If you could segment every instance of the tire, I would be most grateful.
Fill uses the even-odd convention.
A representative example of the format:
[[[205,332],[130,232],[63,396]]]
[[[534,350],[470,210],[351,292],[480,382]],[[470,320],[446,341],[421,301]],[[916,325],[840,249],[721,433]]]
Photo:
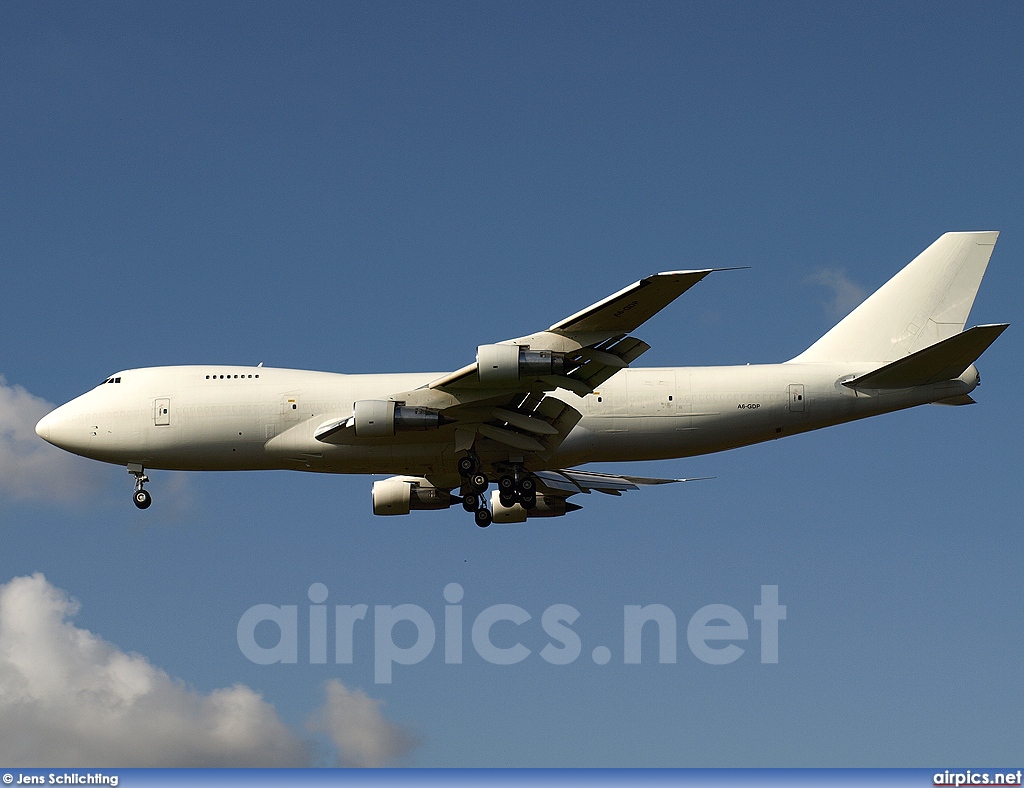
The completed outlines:
[[[479,493],[485,492],[489,484],[489,482],[486,475],[482,473],[476,473],[472,475],[470,482],[475,491]]]
[[[472,475],[476,465],[474,461],[471,457],[463,457],[458,460],[457,466],[459,474],[462,476],[468,476]]]
[[[530,493],[520,496],[520,502],[525,509],[530,510],[536,507],[537,501],[536,493]]]
[[[476,511],[475,516],[475,521],[478,526],[482,528],[488,527],[492,521],[492,516],[491,511],[485,508],[481,508]]]
[[[133,498],[136,507],[142,510],[149,508],[152,502],[152,497],[150,493],[144,489],[142,489],[135,492]]]
[[[519,492],[525,495],[534,494],[536,490],[536,481],[530,477],[526,477],[520,480]]]
[[[516,497],[514,493],[499,492],[499,499],[500,503],[504,506],[509,507],[513,506],[516,502]]]
[[[515,479],[510,475],[504,475],[499,478],[497,483],[499,491],[503,493],[512,493],[515,489]]]
[[[462,496],[463,499],[462,504],[463,508],[468,512],[474,512],[477,510],[479,503],[479,496],[475,493],[468,493]]]

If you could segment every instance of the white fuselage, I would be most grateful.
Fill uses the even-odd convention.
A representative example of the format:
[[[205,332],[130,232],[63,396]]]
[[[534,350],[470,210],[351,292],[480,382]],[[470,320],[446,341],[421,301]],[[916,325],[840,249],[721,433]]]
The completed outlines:
[[[290,469],[334,473],[410,474],[448,479],[454,487],[455,427],[399,434],[389,439],[353,438],[340,446],[315,440],[314,431],[326,421],[351,415],[355,400],[386,399],[395,391],[409,391],[439,378],[439,373],[353,375],[284,369],[222,366],[182,366],[128,370],[52,412],[41,421],[36,431],[50,442],[83,456],[120,465],[137,464],[149,469],[192,470]],[[900,390],[854,391],[841,384],[876,367],[877,363],[791,363],[722,367],[639,368],[621,371],[585,398],[559,389],[554,395],[580,411],[584,416],[551,457],[529,469],[562,468],[592,462],[651,460],[692,456],[743,446],[861,418],[967,394],[979,383],[973,365],[957,380]]]

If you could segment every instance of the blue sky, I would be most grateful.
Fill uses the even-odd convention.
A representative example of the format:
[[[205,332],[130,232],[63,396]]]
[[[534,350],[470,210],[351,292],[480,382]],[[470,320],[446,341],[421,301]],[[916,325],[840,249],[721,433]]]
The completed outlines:
[[[153,474],[154,508],[135,511],[125,471],[43,453],[24,432],[32,415],[78,395],[118,369],[178,363],[241,363],[352,372],[456,369],[472,359],[476,345],[538,330],[649,273],[680,268],[752,266],[708,278],[637,333],[652,345],[645,366],[785,361],[830,328],[852,296],[872,291],[946,230],[1002,231],[970,323],[1020,322],[1024,7],[1017,3],[269,4],[0,4],[0,9],[0,338],[0,540],[8,642],[23,645],[10,611],[39,611],[21,623],[51,645],[86,630],[106,644],[108,660],[128,652],[188,728],[219,721],[215,692],[240,685],[256,731],[218,754],[145,740],[136,751],[170,762],[243,759],[246,743],[282,742],[291,762],[399,763],[423,766],[905,766],[1006,761],[1020,753],[1024,595],[1021,590],[1019,329],[1015,325],[983,356],[977,407],[929,407],[720,455],[617,468],[654,475],[716,476],[714,481],[587,501],[585,510],[562,519],[478,530],[460,509],[385,519],[370,515],[370,479],[292,474]],[[358,631],[353,665],[254,665],[238,650],[236,623],[255,604],[309,606],[308,587],[327,585],[327,604],[420,605],[443,631],[445,585],[460,583],[467,626],[465,663],[444,665],[441,641],[421,664],[396,667],[392,684],[374,683],[372,627]],[[687,649],[686,621],[705,604],[730,604],[745,616],[752,638],[733,665],[706,666]],[[655,603],[672,608],[680,625],[678,663],[657,664],[655,639],[644,640],[644,665],[622,664],[622,606]],[[499,602],[522,606],[533,620],[495,632],[534,651],[519,665],[493,666],[471,652],[468,625],[479,611]],[[565,667],[542,661],[541,613],[555,603],[577,607],[583,656]],[[768,583],[787,607],[777,666],[758,662],[753,608]],[[82,706],[40,690],[33,703],[74,720]],[[607,666],[589,658],[598,644],[612,650]],[[99,757],[120,758],[102,742],[85,742]],[[342,734],[371,730],[369,750]],[[96,671],[71,654],[87,687]],[[149,729],[132,716],[117,718],[127,731]],[[333,710],[360,724],[325,724]],[[55,655],[53,675],[77,675]]]

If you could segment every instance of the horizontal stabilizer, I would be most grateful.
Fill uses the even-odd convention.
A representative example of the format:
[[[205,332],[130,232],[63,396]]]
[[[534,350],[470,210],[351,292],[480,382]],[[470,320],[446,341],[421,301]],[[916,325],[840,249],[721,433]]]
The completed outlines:
[[[886,389],[905,388],[936,383],[957,378],[993,343],[1008,326],[1008,323],[977,326],[845,383],[846,387],[866,389]]]

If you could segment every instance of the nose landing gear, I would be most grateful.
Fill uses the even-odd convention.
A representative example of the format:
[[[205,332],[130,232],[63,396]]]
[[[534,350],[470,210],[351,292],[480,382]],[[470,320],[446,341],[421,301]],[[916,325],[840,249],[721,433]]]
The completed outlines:
[[[135,491],[133,498],[135,505],[140,509],[146,509],[152,504],[152,497],[150,493],[143,488],[141,488]]]
[[[141,510],[148,509],[152,502],[152,497],[150,493],[144,489],[144,484],[149,481],[148,475],[146,476],[142,465],[132,463],[127,466],[128,472],[135,477],[135,485],[133,497],[134,504]]]

